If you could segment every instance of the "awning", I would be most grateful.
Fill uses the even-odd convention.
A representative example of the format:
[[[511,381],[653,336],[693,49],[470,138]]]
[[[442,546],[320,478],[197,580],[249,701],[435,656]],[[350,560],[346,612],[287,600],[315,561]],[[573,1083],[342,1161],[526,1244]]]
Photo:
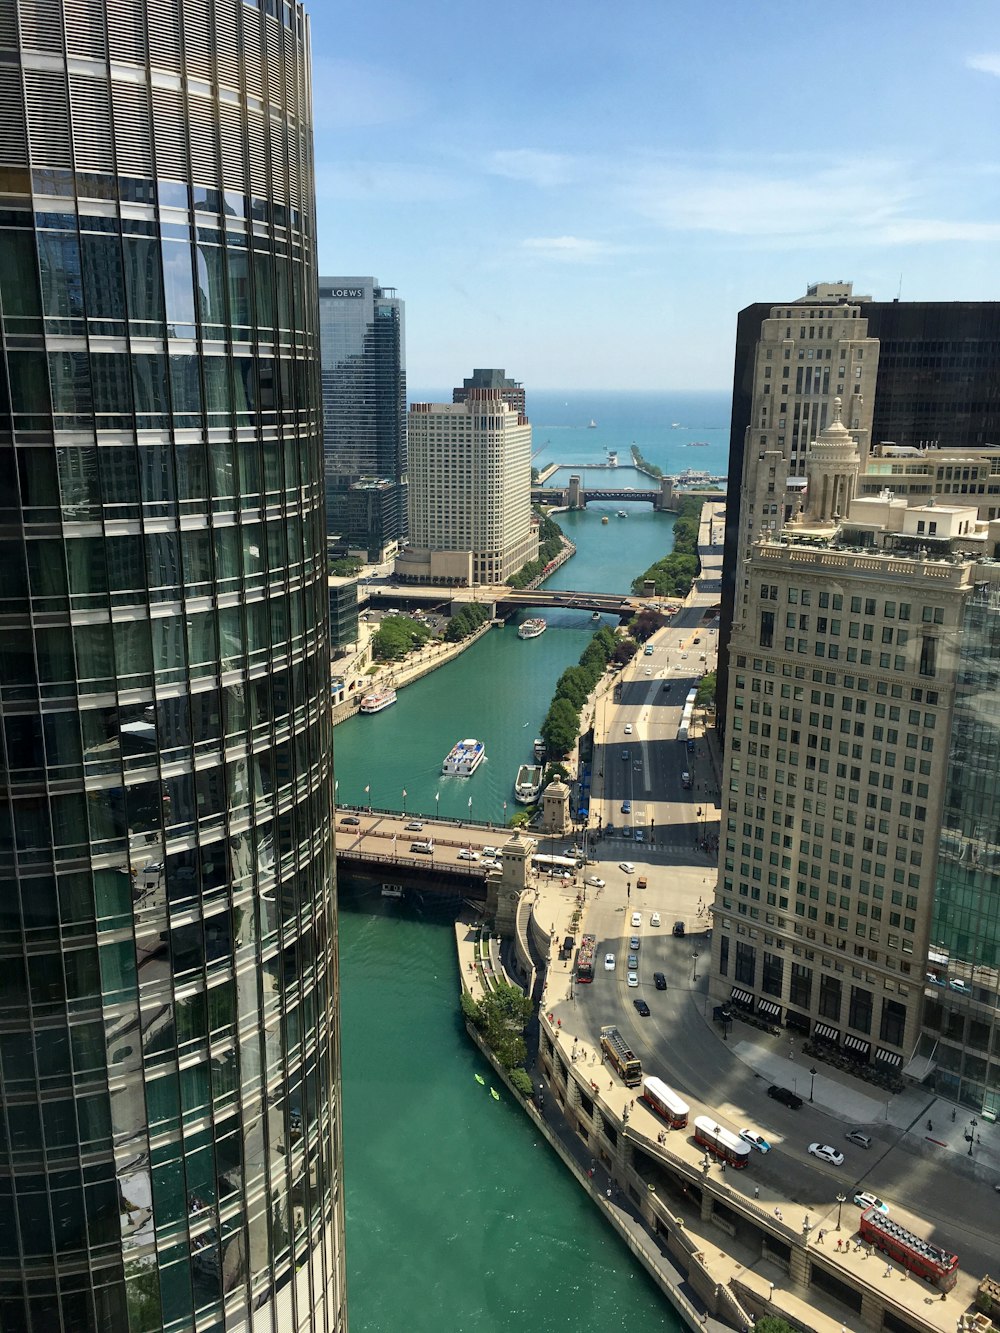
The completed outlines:
[[[758,1012],[762,1012],[772,1017],[778,1017],[781,1013],[781,1006],[778,1004],[766,999],[760,998],[757,1002],[757,1008]]]
[[[848,1034],[844,1040],[844,1046],[848,1049],[857,1052],[866,1058],[871,1048],[870,1042],[854,1035]]]
[[[754,1000],[753,994],[737,987],[733,987],[731,994],[731,999],[742,1006],[753,1008]]]
[[[812,1035],[818,1039],[837,1043],[841,1040],[839,1031],[828,1025],[816,1022]]]
[[[918,1082],[922,1082],[935,1070],[937,1061],[931,1056],[914,1056],[903,1071],[906,1076]]]
[[[899,1067],[902,1063],[902,1056],[895,1052],[880,1047],[876,1049],[875,1058],[884,1062],[894,1067]]]

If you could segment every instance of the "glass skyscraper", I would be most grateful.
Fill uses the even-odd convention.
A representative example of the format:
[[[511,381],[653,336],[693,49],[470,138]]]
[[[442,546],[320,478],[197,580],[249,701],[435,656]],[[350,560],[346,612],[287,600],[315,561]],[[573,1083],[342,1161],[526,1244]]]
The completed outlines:
[[[348,547],[364,549],[373,561],[395,553],[399,540],[407,535],[407,423],[404,304],[391,288],[380,287],[373,277],[319,278],[322,359],[322,384],[328,532],[343,539]]]
[[[329,655],[308,34],[303,5],[282,0],[7,0],[0,9],[0,316],[0,724],[0,1327],[4,1333],[146,1333],[162,1330],[344,1330],[345,1322]]]

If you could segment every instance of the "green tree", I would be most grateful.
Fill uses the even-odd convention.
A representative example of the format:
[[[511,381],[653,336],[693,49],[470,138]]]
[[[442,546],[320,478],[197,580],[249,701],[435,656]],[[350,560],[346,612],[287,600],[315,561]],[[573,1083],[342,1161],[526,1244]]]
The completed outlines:
[[[375,660],[384,661],[401,660],[415,647],[426,641],[431,633],[428,627],[407,616],[390,616],[384,618],[372,640],[372,649]]]
[[[513,1068],[509,1074],[509,1078],[512,1085],[524,1098],[530,1098],[533,1092],[533,1084],[530,1076],[524,1068]]]
[[[579,713],[567,698],[556,698],[552,703],[541,728],[541,734],[550,755],[557,757],[562,757],[568,754],[576,744],[579,733]]]
[[[564,698],[569,700],[578,712],[583,706],[588,696],[591,686],[580,666],[566,668],[557,681],[555,689],[555,699]]]
[[[498,980],[492,990],[476,1003],[476,1017],[472,1020],[503,1068],[510,1070],[524,1064],[526,1053],[523,1032],[533,1012],[533,1002],[519,988]]]
[[[624,639],[619,641],[612,656],[613,661],[622,665],[627,664],[636,654],[638,647],[636,643],[630,639]]]
[[[757,1319],[754,1324],[755,1333],[796,1333],[795,1327],[781,1317],[768,1315]]]
[[[330,561],[329,569],[331,574],[335,576],[349,577],[358,574],[363,567],[363,563],[360,559],[353,557],[341,557]]]
[[[716,692],[716,673],[712,672],[704,675],[699,683],[696,698],[697,706],[704,708],[714,704]]]

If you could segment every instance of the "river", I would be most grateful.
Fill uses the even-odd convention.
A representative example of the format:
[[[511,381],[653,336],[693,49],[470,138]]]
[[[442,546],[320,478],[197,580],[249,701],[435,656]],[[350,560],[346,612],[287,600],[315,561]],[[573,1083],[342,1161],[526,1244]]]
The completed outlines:
[[[340,928],[343,1094],[350,1326],[353,1333],[505,1332],[520,1324],[536,1333],[592,1327],[601,1330],[679,1330],[682,1324],[506,1093],[496,1102],[473,1075],[489,1071],[467,1038],[458,1017],[454,941],[450,923],[417,918],[377,897],[359,900],[343,892]],[[335,753],[340,799],[399,809],[416,810],[462,818],[487,819],[502,823],[518,763],[526,762],[560,672],[577,660],[595,628],[586,612],[547,612],[548,632],[533,641],[519,641],[513,628],[492,631],[456,661],[400,692],[399,703],[380,715],[352,718],[335,729]],[[608,505],[558,517],[579,551],[546,585],[590,591],[627,591],[633,577],[670,549],[673,518],[636,503],[621,520]],[[455,739],[475,735],[485,740],[488,758],[471,780],[440,777],[441,759]],[[621,484],[639,484],[636,473],[620,468]]]

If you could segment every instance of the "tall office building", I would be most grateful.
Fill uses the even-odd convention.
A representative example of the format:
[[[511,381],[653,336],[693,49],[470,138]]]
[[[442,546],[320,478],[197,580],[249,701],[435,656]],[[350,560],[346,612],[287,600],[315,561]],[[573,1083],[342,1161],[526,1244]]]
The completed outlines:
[[[526,418],[506,405],[501,388],[476,388],[459,404],[416,403],[411,406],[409,422],[410,476],[410,545],[396,564],[397,577],[411,581],[465,585],[502,583],[538,555],[538,536],[531,509],[531,428]]]
[[[407,429],[404,304],[391,288],[382,288],[372,277],[320,278],[320,320],[328,533],[342,538],[349,547],[363,549],[373,561],[392,555],[407,532]]]
[[[753,542],[761,531],[778,531],[795,511],[806,446],[829,421],[833,397],[844,398],[844,422],[860,445],[862,460],[889,441],[900,447],[944,447],[969,451],[1000,442],[1000,302],[881,302],[855,295],[850,282],[814,283],[803,296],[790,302],[753,304],[740,312],[737,323],[719,653],[719,727],[726,732],[730,633],[744,612],[748,590],[745,566]]]
[[[154,1330],[340,1331],[346,1327],[343,1233],[329,656],[307,15],[301,3],[177,0],[149,6],[117,0],[10,0],[0,11],[2,124],[0,476],[0,1123],[0,1327],[7,1333],[150,1333]]]
[[[521,415],[526,415],[526,399],[523,384],[507,377],[504,369],[492,369],[476,368],[471,377],[464,378],[462,386],[453,388],[453,402],[457,404],[468,401],[470,392],[475,389],[491,388],[500,390],[502,400],[514,411]]]
[[[836,415],[809,450],[806,502],[778,534],[761,532],[745,566],[749,583],[746,612],[732,630],[729,719],[722,787],[719,879],[714,909],[712,994],[740,1009],[828,1044],[857,1062],[924,1078],[933,1071],[921,1034],[927,963],[937,937],[956,958],[940,962],[940,987],[973,1003],[969,955],[993,970],[980,976],[980,1039],[990,1043],[989,1011],[997,1006],[997,903],[972,893],[973,875],[991,870],[995,835],[986,788],[990,746],[978,757],[949,745],[957,682],[966,680],[964,628],[978,595],[987,608],[1000,580],[995,560],[1000,522],[980,523],[975,505],[934,501],[912,506],[890,494],[854,500],[861,459],[857,444]],[[944,912],[937,846],[945,807],[951,848],[964,867],[949,881],[964,913]],[[983,610],[974,659],[994,678],[996,662],[987,662],[993,628]],[[965,742],[982,727],[989,734],[989,695],[982,709],[966,698]],[[989,919],[979,958],[971,932]],[[978,837],[975,860],[964,851]]]

